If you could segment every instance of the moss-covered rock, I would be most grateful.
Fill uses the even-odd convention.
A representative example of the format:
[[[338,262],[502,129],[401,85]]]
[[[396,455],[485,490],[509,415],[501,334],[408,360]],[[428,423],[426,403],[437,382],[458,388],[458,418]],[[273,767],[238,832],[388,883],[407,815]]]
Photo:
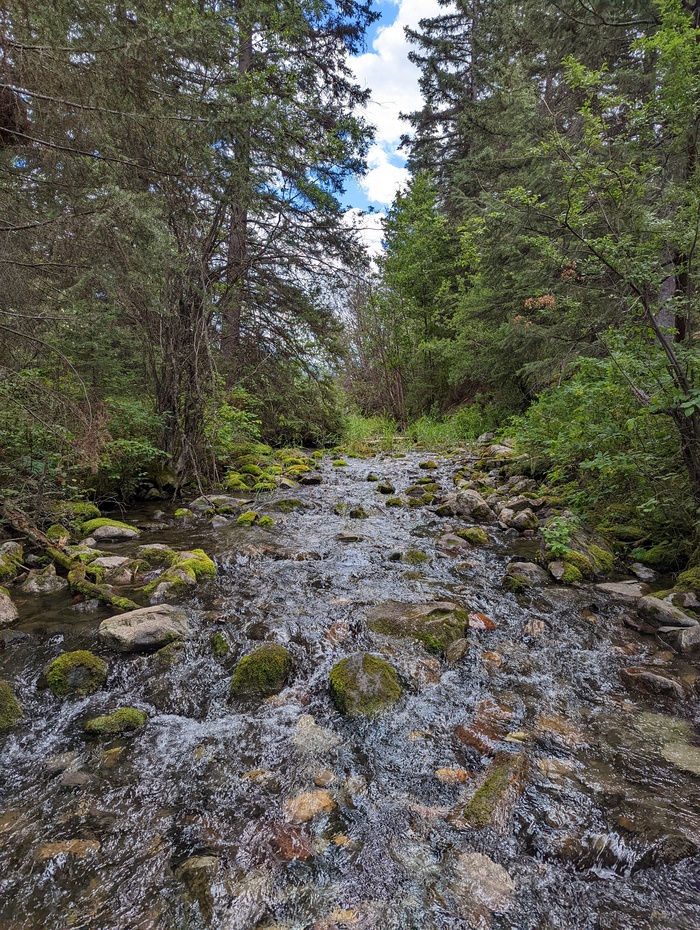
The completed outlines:
[[[270,527],[274,526],[274,519],[267,515],[259,518],[258,525],[261,527]]]
[[[341,459],[335,459],[337,460],[333,460],[332,465],[335,467],[348,467],[348,463],[345,461]]]
[[[71,530],[60,524],[52,524],[45,532],[46,536],[53,542],[58,542],[62,539],[70,539],[71,535]]]
[[[528,766],[527,757],[523,754],[513,754],[499,753],[495,758],[482,783],[464,810],[464,819],[474,828],[483,828],[490,825],[503,827],[505,818],[523,792],[527,778]]]
[[[249,475],[257,478],[263,474],[263,469],[257,465],[253,464],[244,464],[239,469],[239,473],[243,475]]]
[[[222,658],[230,653],[230,646],[226,638],[223,633],[216,631],[218,632],[213,633],[210,639],[210,645],[212,653],[215,658]]]
[[[237,472],[230,472],[225,476],[223,484],[227,490],[236,491],[245,491],[248,489],[248,485],[241,474]]]
[[[13,541],[9,541],[0,545],[0,581],[12,580],[20,571],[22,567],[23,552],[23,548],[21,544]]]
[[[407,549],[402,556],[402,561],[408,564],[414,564],[414,565],[429,561],[430,558],[428,554],[418,549]]]
[[[418,467],[425,470],[433,470],[438,468],[438,464],[434,461],[430,460],[428,461],[420,462]]]
[[[263,698],[279,693],[284,687],[291,673],[293,666],[292,658],[287,649],[279,644],[265,643],[248,655],[241,658],[237,664],[231,681],[230,690],[231,696],[237,698]]]
[[[597,569],[604,572],[611,571],[614,565],[614,557],[611,552],[594,543],[589,546],[589,553]]]
[[[700,594],[700,567],[695,567],[682,572],[678,575],[677,584],[677,590],[684,591],[692,591],[693,593]]]
[[[486,533],[483,529],[476,527],[464,528],[466,529],[457,530],[455,534],[469,543],[474,546],[484,546],[488,544],[488,537]]]
[[[584,576],[579,567],[567,558],[563,561],[564,569],[560,579],[565,584],[573,584],[582,581]]]
[[[243,526],[251,526],[259,521],[259,515],[255,512],[251,511],[247,511],[240,515],[237,520],[237,524]]]
[[[122,539],[134,538],[140,535],[140,531],[136,528],[120,521],[104,518],[95,518],[97,519],[87,521],[81,525],[81,533],[86,537],[91,536],[97,540]]]
[[[391,497],[386,500],[386,507],[392,507],[399,508],[403,506],[403,500],[398,497]]]
[[[147,715],[144,711],[131,707],[123,707],[107,715],[92,718],[85,722],[84,730],[88,735],[104,737],[121,736],[135,731],[142,727],[147,721]]]
[[[339,711],[347,716],[375,716],[387,710],[401,698],[402,688],[395,670],[389,663],[377,656],[367,653],[360,653],[345,658],[334,665],[330,673],[330,689],[332,697]]]
[[[174,513],[174,519],[185,521],[194,519],[194,515],[193,511],[188,508],[177,508]]]
[[[10,684],[4,680],[0,680],[0,735],[8,732],[23,716],[22,708],[17,700]]]
[[[93,503],[85,501],[54,501],[48,506],[48,511],[51,515],[53,522],[68,527],[75,534],[79,533],[83,524],[87,521],[100,518],[100,509]]]
[[[178,552],[171,548],[162,544],[139,546],[136,552],[137,556],[149,563],[150,566],[159,567],[170,567],[178,560]]]
[[[47,666],[45,673],[46,683],[54,695],[58,697],[80,697],[89,695],[100,689],[106,682],[108,667],[107,663],[87,650],[79,650],[60,655]]]
[[[298,510],[303,509],[305,506],[301,500],[289,498],[291,499],[283,499],[275,502],[274,507],[285,514]]]
[[[379,476],[371,472],[366,476],[366,480],[369,482],[376,482],[380,480]]]
[[[173,594],[183,594],[188,588],[193,587],[201,580],[216,576],[216,565],[201,548],[177,553],[169,568],[146,585],[143,590],[145,595],[149,597],[155,593],[161,585],[168,584]]]
[[[578,577],[574,580],[580,580],[582,577],[590,579],[594,578],[596,574],[596,569],[592,560],[587,556],[580,552],[573,550],[569,550],[563,557],[564,562],[568,567],[577,569]],[[562,580],[567,580],[563,577]]]
[[[417,640],[429,651],[435,653],[444,653],[451,644],[464,636],[468,621],[467,613],[451,602],[437,602],[426,604],[404,604],[393,600],[371,609],[367,623],[372,631],[380,634],[407,637]]]

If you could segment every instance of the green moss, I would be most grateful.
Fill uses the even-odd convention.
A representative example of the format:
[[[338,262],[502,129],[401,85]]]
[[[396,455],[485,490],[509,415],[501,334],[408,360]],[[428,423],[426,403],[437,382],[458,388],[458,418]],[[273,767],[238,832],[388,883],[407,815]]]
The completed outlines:
[[[145,725],[148,716],[145,712],[132,707],[126,707],[117,710],[110,714],[93,718],[84,723],[84,732],[96,736],[120,736],[134,731]]]
[[[259,466],[252,464],[248,464],[240,467],[239,470],[240,474],[249,475],[254,477],[258,477],[263,474],[263,470]]]
[[[299,499],[285,499],[276,501],[274,506],[282,512],[286,514],[296,510],[304,508],[304,504]]]
[[[107,663],[87,650],[80,650],[60,655],[50,663],[46,670],[46,683],[56,697],[82,697],[93,693],[101,688],[106,682],[108,668]]]
[[[684,591],[690,591],[696,593],[700,593],[700,567],[696,567],[687,570],[679,574],[677,587]]]
[[[170,668],[177,664],[185,655],[184,644],[181,640],[177,640],[162,647],[156,651],[154,657],[159,664],[164,668]]]
[[[240,515],[237,520],[237,524],[243,526],[250,526],[256,523],[259,519],[259,515],[255,512],[251,511],[247,511]]]
[[[97,529],[105,526],[122,528],[138,532],[135,527],[123,522],[101,517],[84,522],[81,527],[81,532],[87,537]]]
[[[405,615],[381,617],[370,621],[368,625],[371,630],[381,634],[412,638],[421,643],[428,651],[439,654],[444,653],[451,644],[464,636],[468,620],[467,614],[460,610],[435,609],[428,614],[412,616],[410,611]]]
[[[57,542],[61,539],[69,539],[71,535],[70,530],[60,524],[53,524],[45,531],[47,536],[51,541]]]
[[[258,525],[261,527],[269,527],[274,526],[274,519],[269,516],[264,516],[259,519]]]
[[[23,716],[22,709],[14,694],[12,688],[8,682],[4,680],[0,680],[0,734],[7,733]]]
[[[610,552],[595,544],[591,544],[589,547],[589,552],[597,568],[603,571],[611,571],[614,565],[614,557]]]
[[[483,828],[492,823],[498,806],[510,792],[511,788],[524,780],[527,769],[527,759],[522,753],[507,757],[501,756],[499,761],[494,762],[488,775],[464,810],[464,817],[474,828]]]
[[[468,542],[474,546],[483,546],[488,544],[488,537],[486,533],[483,529],[476,527],[471,527],[456,531],[456,535]]]
[[[227,490],[231,490],[235,491],[240,490],[247,490],[247,485],[240,474],[236,472],[228,473],[224,480],[224,486]]]
[[[0,546],[0,580],[9,580],[13,578],[18,574],[22,567],[23,549],[22,545],[14,542],[9,542]]]
[[[409,549],[403,554],[402,559],[405,563],[415,565],[429,560],[430,557],[426,553],[421,550],[415,549]]]
[[[266,643],[257,648],[250,654],[240,659],[232,677],[230,688],[231,696],[237,698],[266,697],[279,693],[285,685],[292,669],[292,659],[287,649],[278,644]]]
[[[348,463],[345,461],[341,459],[337,459],[332,462],[333,467],[348,467]]]
[[[322,459],[324,455],[324,452],[320,450],[315,450],[312,454],[312,458],[315,459]]]
[[[216,566],[212,559],[201,549],[195,549],[185,553],[180,553],[176,562],[173,567],[179,569],[183,569],[192,574],[197,581],[207,577],[215,577],[217,572]]]
[[[574,567],[578,570],[579,576],[576,580],[580,580],[581,577],[591,578],[595,577],[596,572],[594,564],[586,555],[571,549],[564,555],[563,559],[566,565]]]
[[[229,654],[230,648],[228,641],[224,635],[220,632],[214,632],[210,639],[210,645],[212,653],[215,658],[222,658]]]
[[[584,576],[578,567],[568,560],[568,556],[564,563],[565,568],[561,580],[564,584],[572,584],[581,581]]]
[[[598,532],[604,535],[605,539],[610,538],[622,542],[631,543],[643,540],[646,535],[640,526],[619,524],[605,524],[598,527]]]
[[[395,670],[389,663],[378,657],[366,653],[346,658],[334,665],[330,673],[330,688],[333,699],[340,712],[352,716],[360,715],[374,716],[387,709],[399,700],[402,694],[402,688]]]
[[[386,507],[403,507],[403,502],[400,498],[396,497],[386,499]]]
[[[312,469],[308,466],[304,464],[296,464],[286,469],[286,474],[292,476],[292,477],[311,472]]]
[[[373,473],[369,473],[365,479],[369,482],[376,482],[380,480],[378,476]]]
[[[409,497],[409,508],[417,508],[423,506],[423,502],[422,498]]]
[[[264,493],[271,492],[276,490],[276,485],[274,482],[266,480],[262,480],[257,482],[253,485],[252,490],[256,493]]]
[[[422,469],[429,470],[437,469],[438,467],[437,463],[431,460],[429,461],[421,462],[418,467]]]
[[[160,567],[170,567],[178,560],[178,554],[175,550],[167,548],[161,548],[157,546],[140,546],[137,551],[138,556],[146,560],[150,565]]]
[[[90,520],[99,518],[101,514],[98,507],[93,503],[85,501],[57,501],[50,504],[49,510],[56,523],[68,526],[74,533],[78,534],[83,523]]]
[[[127,612],[138,608],[139,606],[129,599],[125,597],[113,597],[111,602],[112,606],[120,610]]]
[[[181,520],[194,519],[194,513],[188,508],[178,508],[174,513],[174,518]]]
[[[528,588],[530,584],[529,580],[524,576],[512,573],[504,575],[501,583],[505,590],[511,593],[517,594],[522,592]]]
[[[647,550],[641,549],[634,549],[631,554],[635,559],[660,571],[671,571],[678,568],[685,562],[687,555],[683,544],[668,541],[664,541]]]

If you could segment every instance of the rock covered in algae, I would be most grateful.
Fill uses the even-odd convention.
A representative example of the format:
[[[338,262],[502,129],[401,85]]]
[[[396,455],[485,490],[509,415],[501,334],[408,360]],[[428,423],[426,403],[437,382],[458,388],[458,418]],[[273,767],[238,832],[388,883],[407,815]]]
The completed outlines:
[[[269,697],[278,693],[283,689],[291,673],[293,665],[292,657],[285,647],[274,643],[265,643],[248,655],[241,658],[237,664],[231,680],[230,691],[232,697],[239,698]]]
[[[4,680],[0,680],[0,734],[7,732],[23,717],[23,712],[10,684]]]
[[[56,697],[80,697],[92,694],[101,688],[106,682],[108,667],[107,663],[87,650],[79,650],[60,655],[49,664],[45,673],[46,683]]]
[[[181,609],[168,605],[157,605],[135,610],[103,620],[98,630],[98,635],[101,641],[111,648],[126,652],[154,650],[187,636],[190,630],[186,613]]]
[[[377,656],[367,653],[359,653],[340,660],[330,671],[330,690],[335,703],[341,713],[351,716],[363,715],[372,716],[382,713],[399,700],[402,694],[402,688],[396,671],[389,663]]]
[[[84,731],[90,735],[99,736],[120,736],[138,729],[146,723],[147,715],[144,711],[131,707],[123,707],[109,714],[89,719],[84,725]]]
[[[464,636],[468,618],[467,613],[451,602],[434,602],[426,604],[405,604],[393,601],[389,601],[372,609],[368,624],[371,630],[378,633],[412,638],[420,642],[430,651],[436,653],[444,653],[451,644]]]

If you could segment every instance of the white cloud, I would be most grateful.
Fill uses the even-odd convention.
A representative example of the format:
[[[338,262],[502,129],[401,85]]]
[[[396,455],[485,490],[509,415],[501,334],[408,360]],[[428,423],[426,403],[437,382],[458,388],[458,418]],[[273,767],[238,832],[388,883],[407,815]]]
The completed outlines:
[[[396,18],[393,22],[380,28],[372,44],[372,50],[351,60],[360,85],[371,88],[372,96],[366,111],[367,118],[377,127],[376,140],[369,153],[369,173],[358,182],[371,201],[390,205],[396,192],[407,178],[406,170],[393,162],[403,159],[397,152],[401,135],[409,130],[409,125],[399,117],[401,113],[409,113],[421,108],[422,100],[418,83],[419,69],[407,59],[410,46],[404,34],[405,26],[416,28],[421,19],[439,15],[441,8],[437,0],[399,0]]]
[[[344,213],[344,221],[358,232],[361,240],[372,257],[378,255],[382,252],[383,224],[386,215],[380,212],[367,214],[357,209],[350,209]]]

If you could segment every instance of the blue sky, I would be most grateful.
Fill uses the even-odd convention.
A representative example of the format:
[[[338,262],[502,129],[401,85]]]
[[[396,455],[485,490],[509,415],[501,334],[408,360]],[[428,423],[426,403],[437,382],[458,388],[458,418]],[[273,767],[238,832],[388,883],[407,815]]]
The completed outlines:
[[[377,244],[379,237],[380,218],[391,203],[398,189],[405,183],[407,176],[403,154],[398,151],[401,135],[407,131],[407,124],[398,117],[401,112],[410,112],[419,108],[421,101],[418,85],[418,69],[408,61],[407,55],[410,47],[404,36],[404,26],[416,27],[420,19],[437,15],[440,9],[438,0],[380,0],[374,4],[383,17],[369,29],[366,52],[350,60],[360,85],[371,88],[371,100],[365,115],[376,127],[376,138],[368,156],[369,171],[366,176],[348,182],[344,202],[350,208],[365,210],[373,208],[378,215],[363,222],[368,244]]]

